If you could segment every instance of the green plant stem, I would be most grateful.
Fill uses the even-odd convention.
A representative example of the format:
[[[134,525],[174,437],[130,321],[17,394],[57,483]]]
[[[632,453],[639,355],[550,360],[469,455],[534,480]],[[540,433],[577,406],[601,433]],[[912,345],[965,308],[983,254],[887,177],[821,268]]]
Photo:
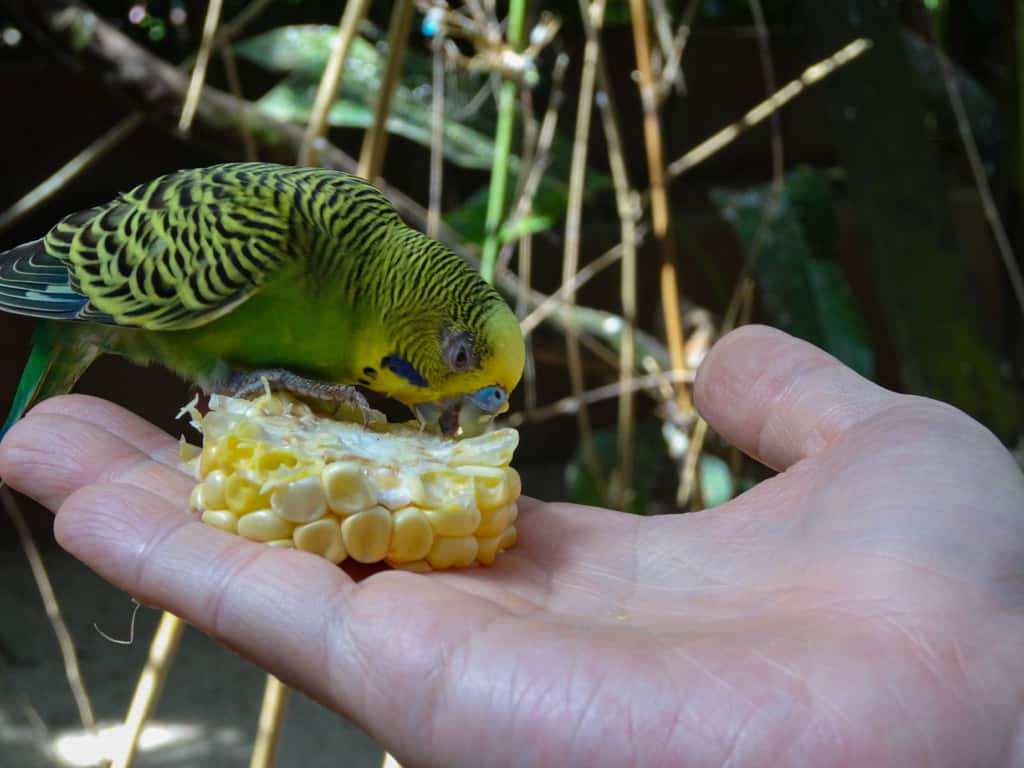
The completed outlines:
[[[500,230],[504,211],[512,133],[515,118],[516,84],[506,80],[502,84],[499,96],[499,114],[495,142],[495,150],[485,223],[485,239],[482,252],[481,274],[490,284],[494,281],[496,261],[500,244]],[[525,13],[525,0],[511,0],[507,28],[507,44],[516,51],[521,50]]]

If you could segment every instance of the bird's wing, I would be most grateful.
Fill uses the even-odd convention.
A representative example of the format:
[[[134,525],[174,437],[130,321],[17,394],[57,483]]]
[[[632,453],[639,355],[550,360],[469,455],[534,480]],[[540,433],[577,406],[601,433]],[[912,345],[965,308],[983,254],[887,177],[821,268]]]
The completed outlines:
[[[56,259],[66,267],[66,289],[85,299],[74,319],[162,330],[181,329],[207,324],[252,296],[289,258],[288,196],[269,175],[220,167],[179,172],[163,176],[122,195],[109,204],[70,215],[53,228],[38,245],[50,259],[35,257],[49,277]]]

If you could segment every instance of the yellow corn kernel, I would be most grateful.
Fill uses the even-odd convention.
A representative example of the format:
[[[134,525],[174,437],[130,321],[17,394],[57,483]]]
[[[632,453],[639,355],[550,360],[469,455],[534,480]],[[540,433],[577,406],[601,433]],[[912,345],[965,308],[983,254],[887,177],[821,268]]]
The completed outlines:
[[[238,517],[230,511],[224,510],[204,510],[201,517],[202,522],[230,533],[237,533]]]
[[[292,467],[296,464],[297,460],[294,454],[284,449],[273,449],[264,451],[258,451],[254,459],[254,469],[260,472],[270,472],[281,467]],[[251,422],[244,422],[240,427],[244,425]]]
[[[463,470],[473,483],[476,505],[482,512],[500,507],[509,501],[509,490],[505,469],[500,467],[472,466]]]
[[[485,514],[479,525],[476,529],[476,535],[482,537],[491,537],[500,535],[506,528],[514,522],[516,509],[514,502]]]
[[[422,505],[424,501],[424,491],[423,484],[418,475],[413,472],[403,471],[398,466],[372,467],[368,471],[369,482],[376,488],[377,502],[393,511],[411,505]]]
[[[232,474],[225,479],[223,486],[223,492],[226,504],[229,509],[237,514],[241,514],[261,506],[259,489],[256,485],[237,474]]]
[[[440,569],[454,567],[463,567],[473,564],[478,552],[478,540],[470,535],[463,537],[440,537],[436,538],[426,559],[432,567]]]
[[[474,481],[472,477],[454,472],[449,469],[425,472],[421,477],[424,490],[424,500],[423,505],[428,508],[449,509],[476,507]]]
[[[434,529],[423,510],[410,506],[393,513],[393,529],[387,558],[390,563],[409,563],[424,559],[430,550],[434,539]]]
[[[369,563],[378,562],[386,557],[390,541],[392,521],[390,512],[381,505],[370,509],[359,512],[345,518],[341,525],[343,539],[349,555],[358,562]]]
[[[224,493],[224,487],[226,476],[222,470],[213,470],[203,482],[196,487],[198,491],[195,508],[200,509],[214,509],[223,508],[226,504]]]
[[[277,539],[290,538],[292,534],[292,526],[280,517],[271,509],[260,509],[243,515],[238,519],[237,532],[243,537],[258,541],[268,542]]]
[[[292,539],[276,539],[270,541],[264,542],[270,546],[285,549],[295,548],[295,546]]]
[[[422,432],[414,425],[388,424],[374,414],[366,425],[317,416],[309,407],[286,396],[268,393],[253,401],[213,396],[205,417],[192,408],[193,423],[204,435],[202,452],[182,452],[182,461],[196,473],[197,481],[189,504],[205,523],[269,545],[304,550],[338,564],[348,558],[366,563],[385,562],[394,567],[416,572],[493,563],[498,554],[515,543],[516,500],[522,488],[518,474],[509,465],[519,438],[514,430],[502,429],[477,437],[454,440]]]
[[[377,498],[373,487],[366,478],[362,464],[354,461],[336,461],[324,468],[321,479],[328,506],[337,514],[349,514],[371,508],[377,504]]]
[[[477,558],[480,563],[485,565],[489,565],[493,563],[499,551],[500,542],[502,537],[499,535],[494,536],[478,538],[478,549]]]
[[[270,500],[272,510],[279,516],[288,521],[298,523],[307,523],[323,517],[327,511],[326,499],[318,476],[307,476],[274,491]]]
[[[416,560],[418,561],[406,562],[396,562],[392,564],[394,568],[413,572],[422,573],[429,572],[433,570],[430,564],[425,560]]]
[[[474,502],[473,504],[456,507],[442,508],[426,508],[424,512],[433,528],[439,535],[453,537],[472,536],[480,523],[481,515]]]
[[[297,549],[319,555],[336,564],[342,562],[348,555],[342,535],[341,527],[337,519],[328,517],[296,527],[293,534],[293,540]]]

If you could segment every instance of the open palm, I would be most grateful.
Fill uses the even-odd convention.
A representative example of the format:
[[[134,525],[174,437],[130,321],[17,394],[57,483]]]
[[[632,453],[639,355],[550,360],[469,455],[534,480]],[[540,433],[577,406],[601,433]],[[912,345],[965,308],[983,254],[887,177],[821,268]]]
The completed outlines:
[[[961,413],[934,401],[892,394],[864,381],[823,352],[768,328],[747,328],[722,340],[701,369],[695,392],[698,406],[715,430],[782,473],[726,505],[690,515],[641,518],[593,508],[523,501],[518,545],[489,569],[427,575],[384,571],[356,583],[341,570],[309,554],[267,548],[204,526],[183,513],[192,481],[178,471],[176,441],[126,411],[94,398],[65,397],[43,403],[13,430],[0,448],[0,476],[56,511],[59,542],[116,585],[147,603],[169,609],[361,725],[408,766],[1023,765],[1024,761],[1024,476],[991,434]]]

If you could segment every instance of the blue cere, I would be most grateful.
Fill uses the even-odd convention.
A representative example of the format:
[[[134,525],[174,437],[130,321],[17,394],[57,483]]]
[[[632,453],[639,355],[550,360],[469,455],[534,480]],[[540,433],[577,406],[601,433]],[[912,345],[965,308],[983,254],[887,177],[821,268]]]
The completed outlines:
[[[508,401],[508,393],[500,386],[494,385],[483,388],[468,396],[468,399],[474,403],[481,411],[489,413],[495,413]]]

